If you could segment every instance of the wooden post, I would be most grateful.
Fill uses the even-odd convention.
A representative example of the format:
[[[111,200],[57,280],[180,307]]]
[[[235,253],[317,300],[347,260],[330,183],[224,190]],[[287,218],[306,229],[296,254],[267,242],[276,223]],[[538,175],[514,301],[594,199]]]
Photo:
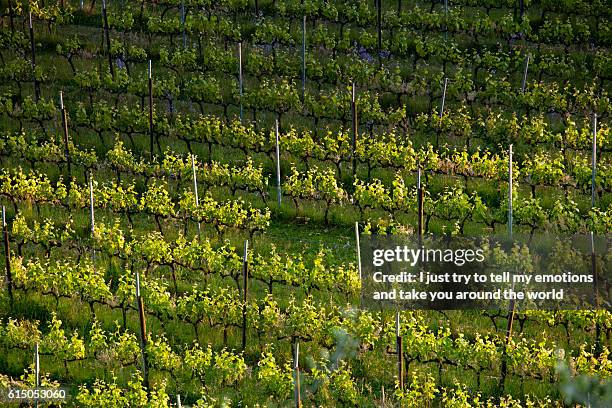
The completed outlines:
[[[510,342],[512,333],[515,310],[516,300],[513,298],[511,298],[509,303],[508,312],[508,318],[506,331],[505,336],[505,346],[502,353],[501,360],[501,367],[500,369],[501,373],[499,383],[499,387],[502,393],[505,386],[505,379],[507,375],[508,361],[508,356],[506,348]],[[513,277],[512,279],[512,293],[515,289],[515,282]]]
[[[419,164],[417,172],[417,207],[418,227],[418,231],[417,233],[419,245],[423,244],[422,243],[423,227],[424,205],[423,198],[424,200],[424,195],[421,182],[421,169]]]
[[[111,52],[110,38],[108,21],[107,14],[106,4],[106,0],[103,0],[102,4],[102,8],[104,28],[105,35],[108,55],[109,67],[112,78],[115,78],[113,62]]]
[[[513,212],[512,208],[513,192],[513,175],[512,166],[513,162],[512,149],[512,143],[509,148],[509,166],[508,170],[509,178],[508,206],[508,232],[510,239],[511,245],[513,241]],[[511,337],[515,310],[515,300],[511,298],[509,308],[509,313],[506,334],[506,344],[508,343]]]
[[[9,17],[10,21],[11,35],[14,35],[15,30],[14,25],[13,10],[12,1],[10,0],[8,0],[8,9]]]
[[[29,13],[29,29],[31,49],[31,65],[33,73],[34,79],[35,100],[38,102],[40,97],[40,85],[38,80],[36,77],[36,62],[35,45],[35,41],[31,10]]]
[[[244,246],[243,265],[243,302],[242,313],[242,350],[244,351],[246,347],[247,335],[247,315],[248,287],[248,240],[245,240]]]
[[[242,124],[243,120],[243,84],[242,61],[242,46],[240,41],[238,44],[238,65],[239,87],[239,97],[240,121]]]
[[[60,91],[60,105],[62,121],[63,132],[64,140],[65,154],[67,166],[67,170],[69,181],[71,178],[71,165],[69,148],[68,133],[67,113],[64,105],[63,98],[63,93],[64,92]]]
[[[363,283],[362,278],[362,265],[361,261],[360,240],[359,224],[356,220],[355,225],[356,250],[357,259],[358,277],[359,275],[360,288]],[[363,302],[363,292],[364,291],[360,290],[359,299],[359,306],[361,309]]]
[[[280,152],[279,127],[278,119],[276,119],[275,124],[275,132],[276,154],[276,171],[277,193],[277,203],[280,211],[282,199],[281,180]]]
[[[193,178],[193,184],[196,208],[200,207],[199,206],[199,198],[197,182],[197,177],[195,163],[195,155],[191,155],[192,170]],[[198,221],[197,225],[198,229],[198,233],[200,236],[201,232],[201,225],[199,221]]]
[[[597,144],[597,114],[594,114],[593,126],[592,149],[592,167],[591,190],[591,205],[593,209],[595,207],[596,195],[596,172],[597,170],[596,166]]]
[[[380,67],[382,64],[382,34],[381,23],[382,17],[381,19],[382,9],[382,0],[377,0],[377,46],[379,65]]]
[[[399,389],[403,391],[404,385],[404,378],[403,355],[403,350],[402,337],[400,331],[400,315],[399,310],[396,314],[396,345],[398,361],[398,377]]]
[[[508,319],[507,325],[506,332],[505,344],[507,345],[509,342],[511,338],[513,326],[513,320],[514,320],[516,300],[513,298],[511,298],[509,303],[508,314],[509,314]],[[514,293],[515,287],[515,283],[513,278],[512,286],[512,290]]]
[[[179,393],[177,396],[177,408],[182,408],[181,397]]]
[[[148,360],[146,350],[147,343],[147,339],[146,320],[144,310],[144,305],[140,289],[140,282],[139,273],[140,272],[136,271],[136,294],[138,307],[140,328],[141,348],[142,359],[143,365],[143,379],[144,385],[148,393],[149,390],[148,369]]]
[[[302,24],[302,87],[301,98],[303,104],[305,100],[306,75],[306,16],[304,14]]]
[[[153,61],[149,60],[148,81],[149,105],[149,125],[150,147],[150,157],[153,161],[154,147],[154,138],[153,115],[153,95],[152,72],[152,62]]]
[[[352,164],[353,176],[356,176],[357,164],[356,150],[357,136],[357,121],[356,98],[356,93],[355,84],[353,81],[352,85],[351,104],[352,130]]]
[[[361,252],[360,254],[360,240],[359,223],[355,221],[355,227],[356,247],[357,261],[358,271],[360,282],[362,278]]]
[[[296,342],[295,346],[294,367],[295,375],[294,394],[295,404],[296,408],[301,408],[302,404],[301,403],[300,386],[299,363],[299,342]]]
[[[596,200],[596,175],[597,169],[596,165],[597,157],[597,114],[594,114],[593,123],[592,152],[592,166],[591,189],[591,208],[594,209]],[[594,237],[594,232],[591,230],[591,263],[593,278],[595,301],[596,308],[599,308],[598,283],[598,277],[596,265],[596,261]],[[596,329],[600,330],[600,326],[597,325]],[[599,345],[599,340],[597,340],[597,341]]]
[[[513,234],[513,213],[512,209],[513,191],[513,146],[514,145],[510,144],[509,149],[509,165],[508,169],[509,181],[508,204],[508,231],[510,239],[512,240]]]
[[[512,143],[509,147],[509,166],[508,170],[509,180],[508,207],[508,231],[510,239],[511,246],[513,242],[512,221],[512,200],[513,194],[512,190],[513,186],[512,177]],[[505,336],[505,346],[508,345],[511,338],[515,313],[516,300],[511,297],[508,308],[508,318]],[[505,385],[505,380],[507,373],[508,356],[507,355],[505,347],[502,354],[501,369],[501,374],[499,384],[502,392]],[[515,285],[513,278],[512,287],[512,291],[514,292]]]
[[[9,239],[8,226],[6,220],[6,211],[5,206],[2,206],[2,227],[3,231],[4,251],[5,257],[6,277],[7,287],[11,308],[13,304],[13,294],[12,289],[13,285],[11,268],[10,261],[10,246]]]
[[[444,81],[443,88],[443,92],[441,102],[439,117],[442,118],[444,112],[445,102],[446,91],[447,91],[448,78],[445,78]]]
[[[524,69],[522,82],[521,93],[524,93],[525,91],[527,79],[529,62],[530,58],[530,55],[527,55],[525,60],[525,64]]]
[[[91,238],[94,239],[95,222],[94,213],[94,206],[93,183],[93,175],[90,171],[89,176],[89,181],[88,179],[89,184],[90,202],[90,228]],[[92,248],[92,261],[94,264],[94,269],[95,267],[95,248]]]

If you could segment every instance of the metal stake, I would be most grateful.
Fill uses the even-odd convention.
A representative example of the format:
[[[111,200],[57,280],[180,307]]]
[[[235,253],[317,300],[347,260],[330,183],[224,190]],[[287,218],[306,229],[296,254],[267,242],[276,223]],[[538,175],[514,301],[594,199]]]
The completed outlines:
[[[275,130],[276,152],[276,170],[277,192],[277,203],[280,210],[282,198],[281,183],[280,153],[279,132],[279,126],[278,119],[276,119],[275,124]]]
[[[195,203],[197,209],[199,206],[199,198],[197,181],[197,177],[195,163],[195,155],[191,155],[192,170],[193,176],[193,184],[195,199]],[[199,221],[198,221],[197,225],[198,229],[198,233],[200,236],[201,232],[201,225]]]
[[[446,91],[447,91],[448,78],[445,78],[444,80],[443,91],[440,110],[439,117],[442,118],[444,112],[445,102]]]
[[[249,241],[245,240],[244,246],[243,265],[243,301],[244,303],[242,309],[242,350],[244,351],[246,347],[247,335],[247,315],[248,287],[248,245]]]
[[[240,108],[240,121],[242,124],[243,120],[243,83],[242,62],[242,46],[240,41],[238,44],[238,50],[239,68],[238,66],[239,72],[239,88]]]

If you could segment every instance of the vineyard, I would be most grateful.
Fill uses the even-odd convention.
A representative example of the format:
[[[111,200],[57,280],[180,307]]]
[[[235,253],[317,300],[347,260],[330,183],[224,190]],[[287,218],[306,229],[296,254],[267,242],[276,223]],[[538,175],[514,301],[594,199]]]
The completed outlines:
[[[609,237],[612,232],[612,23],[612,6],[607,0],[457,0],[451,1],[331,0],[0,0],[0,196],[3,242],[0,305],[0,406],[119,407],[612,407],[612,313],[608,307],[592,310],[440,310],[373,311],[361,307],[359,237],[428,234],[595,234]],[[5,390],[36,388],[64,390],[67,398],[41,402],[7,400]],[[592,261],[599,266],[612,264],[611,250]],[[609,274],[601,283],[611,293]]]

